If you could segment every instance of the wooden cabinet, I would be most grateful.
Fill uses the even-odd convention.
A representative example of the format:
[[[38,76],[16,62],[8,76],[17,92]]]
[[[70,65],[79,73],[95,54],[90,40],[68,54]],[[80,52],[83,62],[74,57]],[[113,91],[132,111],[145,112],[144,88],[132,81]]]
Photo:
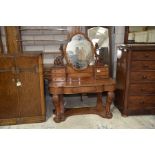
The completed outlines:
[[[45,108],[44,97],[43,80],[42,59],[41,55],[39,54],[22,54],[18,55],[4,55],[0,56],[0,125],[13,124],[26,123],[41,122],[45,120]]]
[[[119,109],[123,115],[127,115],[148,114],[155,114],[155,46],[151,45],[128,45],[125,47],[120,47],[122,52],[122,57],[117,59],[117,72],[116,79],[117,83],[116,87],[117,87],[116,91],[115,104]]]

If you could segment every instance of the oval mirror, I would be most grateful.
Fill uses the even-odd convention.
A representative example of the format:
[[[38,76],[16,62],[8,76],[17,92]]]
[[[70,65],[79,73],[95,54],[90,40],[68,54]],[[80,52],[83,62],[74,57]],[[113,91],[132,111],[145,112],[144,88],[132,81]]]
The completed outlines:
[[[66,49],[66,58],[69,64],[70,64],[74,67],[72,68],[79,69],[85,69],[90,65],[93,63],[94,53],[94,48],[92,43],[89,39],[84,36],[84,34],[75,34],[71,39],[71,41],[67,44]]]

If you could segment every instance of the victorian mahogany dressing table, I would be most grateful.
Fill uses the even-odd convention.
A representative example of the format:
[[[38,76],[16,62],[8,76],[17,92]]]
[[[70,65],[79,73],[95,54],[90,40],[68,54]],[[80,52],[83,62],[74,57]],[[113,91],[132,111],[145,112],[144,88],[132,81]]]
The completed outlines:
[[[55,66],[51,68],[49,88],[50,94],[52,94],[52,98],[55,109],[55,114],[54,121],[58,123],[59,122],[64,121],[66,117],[73,115],[82,114],[97,114],[105,118],[112,118],[112,114],[110,110],[110,106],[113,100],[115,87],[115,81],[109,77],[109,70],[107,65],[97,65],[97,64],[94,58],[96,56],[95,49],[91,41],[81,33],[73,35],[70,42],[68,43],[64,52],[64,55],[67,61],[67,65],[64,65],[62,60],[63,56],[55,60]],[[64,108],[63,98],[63,94],[79,94],[82,93],[97,93],[97,103],[95,107],[70,108]],[[104,106],[102,102],[102,92],[107,92],[106,106]]]

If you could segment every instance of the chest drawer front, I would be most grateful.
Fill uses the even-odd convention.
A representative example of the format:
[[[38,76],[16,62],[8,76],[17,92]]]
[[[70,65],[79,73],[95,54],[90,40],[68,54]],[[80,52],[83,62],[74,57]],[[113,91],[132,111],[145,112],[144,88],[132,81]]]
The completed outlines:
[[[142,95],[155,94],[155,84],[149,84],[151,83],[147,84],[131,84],[129,87],[129,94],[132,95]]]
[[[132,71],[141,70],[155,70],[155,61],[132,61],[131,64],[131,69]]]
[[[147,71],[143,72],[131,72],[130,79],[130,83],[134,83],[145,82],[155,82],[155,72],[154,71],[150,72],[145,72]]]
[[[142,51],[140,52],[132,52],[131,54],[132,60],[155,60],[155,52],[146,51]]]
[[[142,109],[155,107],[155,96],[129,96],[128,101],[128,108],[131,109]]]

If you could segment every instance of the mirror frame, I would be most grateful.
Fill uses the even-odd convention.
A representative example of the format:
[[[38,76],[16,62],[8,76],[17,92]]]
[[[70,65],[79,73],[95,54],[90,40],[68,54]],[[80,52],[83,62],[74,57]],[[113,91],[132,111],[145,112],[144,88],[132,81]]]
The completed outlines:
[[[87,30],[94,27],[100,27],[107,28],[108,29],[109,41],[109,59],[108,57],[109,61],[108,59],[109,63],[108,65],[109,65],[110,76],[114,75],[113,74],[113,69],[112,71],[113,65],[112,61],[113,63],[112,55],[112,32],[113,26],[86,26],[85,33],[87,36],[88,38],[88,35]],[[96,51],[95,49],[95,53],[96,55]]]
[[[155,44],[155,42],[136,42],[130,43],[132,42],[128,41],[129,31],[129,26],[125,26],[124,40],[124,43],[127,44]]]
[[[70,62],[67,55],[67,51],[65,50],[67,50],[67,46],[70,41],[71,41],[74,36],[80,34],[84,36],[86,40],[90,42],[92,48],[93,56],[94,58],[96,53],[95,52],[96,50],[93,44],[89,38],[84,34],[86,33],[79,32],[75,32],[77,33],[73,33],[70,37],[69,41],[68,42],[65,46],[64,56],[66,60],[68,66],[70,66],[74,69],[78,71],[81,71],[87,69],[90,65],[89,63],[88,66],[86,68],[80,69],[74,67],[72,63],[70,63]]]

